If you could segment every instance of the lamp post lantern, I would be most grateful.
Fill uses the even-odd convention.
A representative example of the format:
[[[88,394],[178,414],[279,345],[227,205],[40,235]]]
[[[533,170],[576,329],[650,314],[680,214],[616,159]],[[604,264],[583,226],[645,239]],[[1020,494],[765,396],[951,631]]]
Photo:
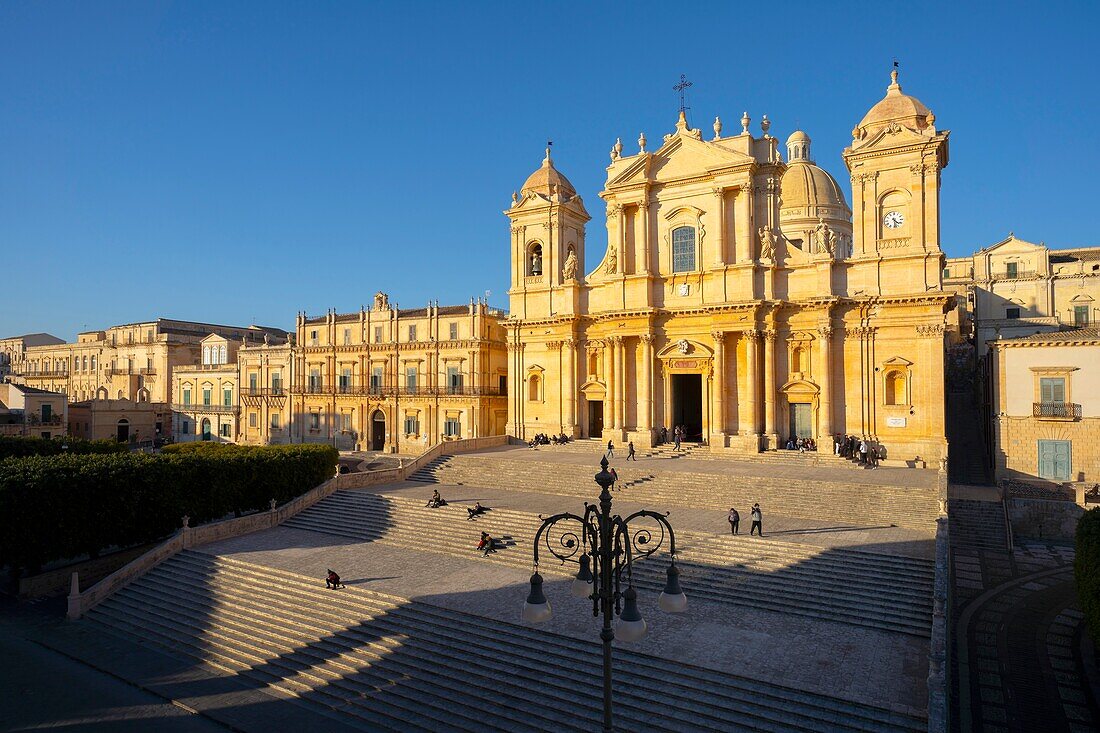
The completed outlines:
[[[535,536],[533,546],[534,571],[530,581],[531,589],[522,611],[523,621],[538,623],[551,619],[552,610],[542,588],[543,580],[538,571],[540,544],[560,562],[578,561],[579,570],[570,588],[571,595],[592,600],[593,616],[604,618],[600,636],[603,647],[603,731],[612,732],[612,642],[616,637],[627,642],[640,640],[646,634],[646,624],[638,609],[637,594],[632,583],[632,567],[635,560],[652,555],[668,541],[671,563],[667,571],[667,584],[657,600],[662,611],[676,613],[686,611],[687,600],[679,584],[679,571],[675,564],[676,549],[673,529],[665,514],[642,509],[624,518],[613,514],[610,490],[613,481],[605,456],[595,480],[601,488],[598,505],[586,503],[583,516],[565,512],[545,518]],[[651,520],[655,528],[648,526],[631,529],[630,522],[643,519]]]

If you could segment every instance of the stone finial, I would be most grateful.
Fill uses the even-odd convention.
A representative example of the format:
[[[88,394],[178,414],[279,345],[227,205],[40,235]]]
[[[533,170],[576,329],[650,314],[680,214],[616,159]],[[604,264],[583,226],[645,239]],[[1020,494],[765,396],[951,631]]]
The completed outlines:
[[[518,204],[518,195],[516,191],[512,191],[512,202],[513,206],[517,204]]]
[[[620,157],[623,149],[623,145],[621,141],[621,138],[617,138],[613,148],[616,160]]]
[[[751,123],[751,119],[746,110],[741,118],[741,122],[743,129],[742,134],[749,134],[749,124]]]
[[[713,125],[714,135],[714,139],[717,140],[721,138],[722,125],[720,117],[716,116]]]
[[[646,153],[646,138],[644,132],[639,134],[638,143],[641,153]]]
[[[763,114],[761,122],[761,128],[764,134],[765,139],[769,137],[768,132],[771,126],[771,122],[766,114]]]

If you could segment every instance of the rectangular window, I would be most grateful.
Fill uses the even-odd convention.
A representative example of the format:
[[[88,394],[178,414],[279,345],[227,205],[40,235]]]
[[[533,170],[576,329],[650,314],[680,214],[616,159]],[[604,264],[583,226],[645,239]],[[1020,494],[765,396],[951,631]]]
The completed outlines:
[[[1074,325],[1078,327],[1084,327],[1089,325],[1089,306],[1084,305],[1073,306],[1074,320]]]
[[[319,369],[311,369],[308,383],[310,391],[315,391],[321,388],[322,383]]]
[[[280,417],[278,413],[273,413],[270,417],[270,427],[273,429],[279,429],[280,425]]]
[[[1070,479],[1072,470],[1071,447],[1071,441],[1053,440],[1038,440],[1038,454],[1039,474],[1040,478],[1057,481],[1066,481]]]
[[[344,368],[339,377],[339,392],[345,394],[351,392],[352,380],[352,370],[349,368]]]
[[[202,402],[203,406],[210,406],[212,398],[212,390],[209,388],[203,388],[202,393]]]
[[[258,374],[254,373],[249,373],[249,389],[251,393],[255,394],[258,390]]]
[[[407,436],[419,435],[419,430],[418,417],[410,415],[405,417],[404,424],[404,431]]]
[[[310,333],[310,346],[318,346],[318,331],[312,330]]]
[[[456,417],[447,417],[445,420],[444,428],[445,436],[458,438],[461,432],[460,419]]]
[[[450,340],[458,340],[458,323],[449,323],[449,336]]]
[[[258,423],[258,414],[254,412],[249,412],[249,426],[253,428],[257,427]]]
[[[343,345],[351,345],[351,329],[346,327],[343,331]]]
[[[316,431],[320,429],[320,415],[316,412],[312,412],[310,415],[310,429]]]
[[[695,257],[695,230],[690,227],[678,227],[672,231],[672,263],[674,272],[689,272],[696,270]]]
[[[1006,276],[1009,278],[1016,278],[1018,274],[1018,262],[1007,262],[1006,265]]]
[[[186,406],[191,404],[191,389],[183,389],[183,404]]]
[[[415,325],[409,325],[408,328],[408,342],[415,342],[417,339],[417,329]]]
[[[232,399],[232,388],[224,388],[223,391],[223,405],[226,407],[232,407],[233,404]]]
[[[371,394],[380,394],[381,392],[383,376],[383,367],[377,366],[372,368],[370,379]]]
[[[499,378],[499,393],[502,395],[507,395],[507,376],[502,374]]]
[[[383,339],[383,328],[380,326],[376,326],[374,330],[374,343],[381,343]]]
[[[1061,404],[1065,402],[1065,377],[1040,378],[1040,401],[1045,404]]]
[[[454,394],[461,394],[463,385],[463,376],[458,366],[447,366],[447,385],[449,393]]]
[[[230,438],[230,425],[226,423],[220,424],[220,433],[221,437]]]
[[[182,427],[181,432],[184,434],[190,434],[190,425],[189,421],[184,420],[182,423]],[[85,431],[89,430],[88,429],[88,425],[86,422],[85,427]]]
[[[350,432],[352,429],[352,413],[343,413],[341,416],[341,427],[342,431],[346,432]]]
[[[408,392],[415,393],[417,385],[417,367],[406,367],[406,385]]]
[[[282,385],[281,387],[282,379],[281,372],[276,372],[272,374],[271,381],[272,394],[278,395],[282,394]]]
[[[949,279],[950,277],[950,271],[948,268],[944,268],[942,275],[943,279]]]
[[[1006,319],[1019,319],[1021,316],[1021,309],[1018,307],[1012,307],[1010,308],[1006,308]]]

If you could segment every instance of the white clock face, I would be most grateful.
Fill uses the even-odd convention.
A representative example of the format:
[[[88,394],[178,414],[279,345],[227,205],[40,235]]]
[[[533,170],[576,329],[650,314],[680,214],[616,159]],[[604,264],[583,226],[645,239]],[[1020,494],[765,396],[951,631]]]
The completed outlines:
[[[888,228],[895,229],[901,227],[904,222],[904,215],[899,211],[891,211],[884,216],[884,225]]]

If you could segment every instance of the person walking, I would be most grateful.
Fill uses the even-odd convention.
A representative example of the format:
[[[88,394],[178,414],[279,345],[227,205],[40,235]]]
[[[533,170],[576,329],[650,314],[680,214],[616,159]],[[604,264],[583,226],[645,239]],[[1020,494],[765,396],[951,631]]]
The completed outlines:
[[[731,534],[735,535],[739,534],[739,524],[740,518],[739,513],[736,509],[731,507],[727,518],[731,528]]]
[[[637,461],[635,448],[631,440],[628,444],[628,454],[626,460],[632,460]]]
[[[612,440],[609,440],[607,446],[607,458],[614,458],[614,444]]]
[[[869,448],[866,440],[860,440],[858,451],[859,451],[859,463],[866,466],[868,458],[868,452]]]
[[[617,471],[613,467],[609,469],[612,477],[611,491],[617,490],[617,484],[618,478]]]
[[[674,426],[674,451],[681,451],[682,432],[680,426]]]
[[[758,503],[754,503],[751,512],[751,519],[752,521],[750,531],[750,536],[757,532],[762,538],[762,513]]]

